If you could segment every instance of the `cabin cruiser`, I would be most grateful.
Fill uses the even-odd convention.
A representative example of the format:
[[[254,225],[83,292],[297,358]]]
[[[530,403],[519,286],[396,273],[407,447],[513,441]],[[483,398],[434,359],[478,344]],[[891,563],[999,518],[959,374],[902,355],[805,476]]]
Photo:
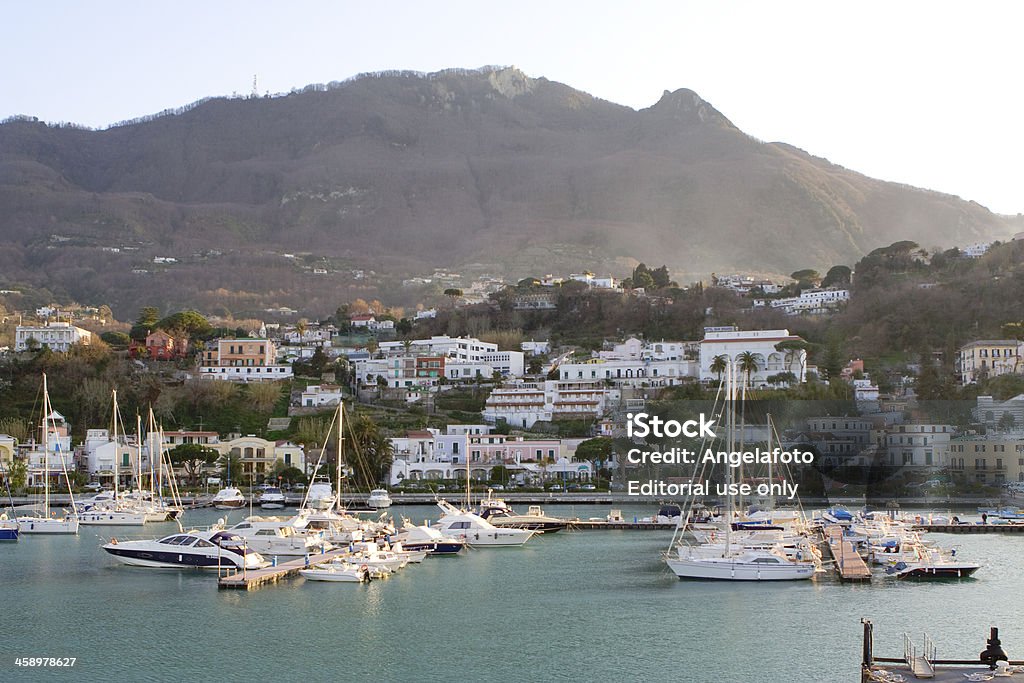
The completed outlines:
[[[285,497],[280,488],[274,487],[269,487],[263,491],[258,500],[260,507],[264,509],[283,509],[285,506]]]
[[[545,516],[540,506],[531,505],[527,514],[516,514],[504,500],[491,496],[492,491],[488,490],[488,497],[480,503],[478,515],[498,528],[518,528],[553,533],[565,529],[568,523],[563,520]]]
[[[237,534],[217,528],[208,530],[177,533],[155,540],[138,540],[118,541],[114,539],[102,546],[105,551],[113,555],[124,564],[154,568],[215,568],[222,567],[242,569],[258,569],[269,564],[259,553],[248,547],[245,539]]]
[[[537,532],[529,529],[500,528],[492,524],[478,515],[458,509],[446,501],[441,500],[436,503],[444,513],[441,519],[432,526],[445,535],[463,538],[470,546],[520,546],[524,544]]]
[[[394,572],[408,565],[409,559],[401,554],[393,551],[380,549],[375,542],[363,542],[352,545],[352,551],[343,558],[353,563],[364,565],[370,569],[381,568]]]
[[[306,508],[317,510],[327,510],[333,508],[337,500],[336,496],[329,481],[321,480],[312,482],[307,491],[305,503]]]
[[[245,539],[247,547],[263,555],[300,556],[324,552],[333,548],[331,544],[325,541],[322,533],[306,533],[292,525],[290,520],[279,518],[266,518],[258,516],[251,516],[224,530]]]
[[[415,526],[408,519],[404,519],[402,530],[392,539],[398,542],[407,550],[426,550],[431,555],[454,555],[460,553],[467,545],[465,539],[446,536],[434,528],[427,526]]]
[[[246,501],[244,496],[238,488],[232,487],[228,487],[218,491],[213,500],[213,504],[216,509],[227,510],[240,508],[244,506]]]
[[[367,499],[366,504],[368,507],[376,509],[389,507],[392,505],[392,501],[388,493],[385,489],[373,489],[370,493]]]

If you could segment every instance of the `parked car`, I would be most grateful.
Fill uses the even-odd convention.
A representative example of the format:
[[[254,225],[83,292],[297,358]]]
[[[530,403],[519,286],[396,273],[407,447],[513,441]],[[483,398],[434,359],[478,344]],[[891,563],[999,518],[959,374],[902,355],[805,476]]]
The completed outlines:
[[[585,491],[595,491],[597,487],[593,484],[584,484],[580,486],[580,490]]]
[[[102,490],[102,485],[98,482],[89,482],[83,487],[85,491],[94,492],[98,492]]]

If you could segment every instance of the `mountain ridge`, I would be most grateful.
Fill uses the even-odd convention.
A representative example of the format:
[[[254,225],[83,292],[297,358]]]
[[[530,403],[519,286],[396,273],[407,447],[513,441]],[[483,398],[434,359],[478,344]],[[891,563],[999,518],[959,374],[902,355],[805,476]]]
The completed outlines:
[[[100,292],[82,280],[102,275],[103,287],[161,293],[171,302],[198,303],[182,282],[155,286],[131,274],[154,255],[183,257],[204,249],[236,254],[237,270],[218,263],[224,289],[250,291],[261,301],[303,299],[267,286],[247,273],[271,252],[310,252],[346,264],[415,274],[476,263],[492,264],[512,277],[557,269],[608,269],[630,259],[661,263],[682,274],[739,269],[781,272],[853,262],[871,249],[905,238],[929,247],[958,245],[1010,235],[1009,223],[979,205],[951,196],[869,178],[786,144],[754,140],[691,89],[666,90],[652,106],[636,110],[512,68],[438,71],[435,75],[384,71],[329,86],[312,86],[280,97],[210,98],[173,112],[99,130],[53,126],[21,119],[0,124],[0,264],[5,279],[65,290],[76,298]],[[95,249],[137,246],[136,260],[104,256]],[[363,284],[331,278],[328,288],[338,297]],[[63,268],[70,259],[77,274],[67,277]]]

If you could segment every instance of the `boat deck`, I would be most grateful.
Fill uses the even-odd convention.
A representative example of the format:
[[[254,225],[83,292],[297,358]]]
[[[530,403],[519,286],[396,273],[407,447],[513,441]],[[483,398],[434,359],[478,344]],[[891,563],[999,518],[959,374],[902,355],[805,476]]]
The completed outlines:
[[[830,551],[835,561],[836,569],[842,581],[870,581],[871,573],[867,565],[856,550],[851,542],[844,540],[842,536],[842,529],[836,525],[826,530],[826,537]]]
[[[985,665],[962,666],[937,664],[934,669],[933,676],[919,679],[911,670],[910,666],[905,663],[898,664],[880,664],[876,665],[880,670],[901,675],[905,681],[909,683],[916,680],[928,680],[934,683],[966,683],[974,673],[979,675],[974,680],[1005,681],[1009,683],[1024,683],[1024,672],[1012,674],[1008,676],[1002,675],[997,678],[986,679],[985,676],[992,676],[993,672]],[[861,679],[868,682],[892,680],[880,675],[872,676],[866,675]]]
[[[308,558],[304,557],[255,570],[241,570],[219,577],[218,582],[218,588],[230,588],[251,590],[270,583],[274,583],[285,577],[297,575],[300,570],[328,562],[336,558],[346,555],[348,551],[347,547],[319,554],[310,554]]]

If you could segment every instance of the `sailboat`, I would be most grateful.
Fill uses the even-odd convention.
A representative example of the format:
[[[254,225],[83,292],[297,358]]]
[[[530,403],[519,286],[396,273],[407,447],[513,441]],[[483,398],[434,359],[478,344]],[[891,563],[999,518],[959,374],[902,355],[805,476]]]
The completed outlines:
[[[819,566],[817,558],[791,557],[780,544],[742,544],[733,539],[733,529],[736,512],[735,497],[730,486],[724,532],[724,543],[714,542],[694,545],[684,542],[678,534],[673,539],[673,544],[664,558],[668,566],[680,579],[752,581],[798,580],[813,578]],[[735,366],[730,362],[726,382],[727,449],[731,452],[735,449],[735,403],[736,399]],[[729,484],[733,484],[734,468],[727,467]]]
[[[120,449],[118,434],[119,415],[116,388],[112,392],[113,414],[112,423],[113,435],[112,441],[115,445],[114,470],[114,487],[112,500],[106,503],[95,503],[81,506],[78,515],[81,524],[87,525],[118,526],[143,526],[147,520],[145,512],[127,505],[124,500],[119,498],[119,486],[118,457]]]
[[[50,435],[55,429],[51,428],[52,412],[48,391],[46,374],[42,375],[43,387],[43,414],[42,433],[44,457],[43,463],[44,499],[41,515],[21,517],[19,521],[20,532],[30,534],[78,534],[79,522],[74,509],[74,501],[65,455],[60,455],[61,467],[71,500],[71,516],[58,517],[50,513]],[[60,453],[60,440],[55,443],[55,452]]]

